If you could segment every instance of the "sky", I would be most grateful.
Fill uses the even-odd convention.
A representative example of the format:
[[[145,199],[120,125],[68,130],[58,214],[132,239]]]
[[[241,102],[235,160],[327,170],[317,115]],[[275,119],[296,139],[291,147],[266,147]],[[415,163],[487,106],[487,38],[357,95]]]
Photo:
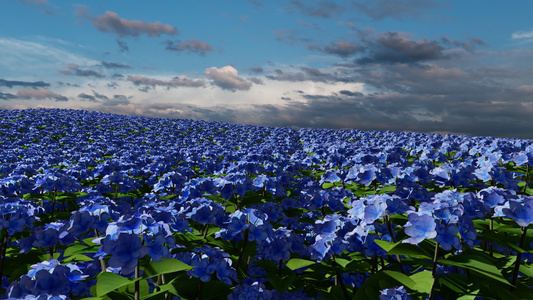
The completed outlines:
[[[155,117],[203,120],[277,127],[408,131],[412,132],[522,138],[533,139],[533,1],[371,0],[332,1],[328,0],[220,0],[144,1],[0,0],[0,109],[66,108]]]

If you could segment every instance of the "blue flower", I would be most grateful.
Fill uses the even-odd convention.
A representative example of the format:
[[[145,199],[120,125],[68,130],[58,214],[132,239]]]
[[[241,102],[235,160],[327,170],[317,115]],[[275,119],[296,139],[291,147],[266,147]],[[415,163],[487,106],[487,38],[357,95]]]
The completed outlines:
[[[201,258],[198,254],[194,254],[196,255],[193,257],[191,265],[193,269],[188,271],[187,274],[196,278],[200,278],[201,281],[206,282],[210,281],[211,275],[216,271],[217,267],[216,265],[210,263],[210,260],[207,255],[203,254]]]
[[[412,213],[408,215],[408,222],[405,227],[405,233],[412,237],[405,241],[413,244],[417,244],[427,238],[431,239],[432,238],[436,237],[437,233],[435,230],[436,224],[434,220],[431,216],[425,214],[421,215],[416,213]]]
[[[471,248],[473,248],[473,243],[476,238],[477,234],[475,227],[471,218],[465,215],[464,215],[460,217],[459,218],[459,232],[461,236],[469,246]]]
[[[281,260],[285,261],[289,260],[290,256],[289,247],[290,249],[290,243],[288,243],[282,239],[277,238],[273,240],[273,241],[269,243],[264,252],[265,257],[274,261],[274,262],[278,262]]]
[[[381,195],[377,195],[375,196],[369,196],[367,200],[367,205],[364,210],[364,219],[366,224],[370,224],[374,222],[376,219],[381,218],[384,214],[387,207],[386,201],[386,197],[380,196]]]
[[[135,234],[119,233],[117,240],[113,240],[107,237],[102,240],[101,250],[105,253],[110,254],[109,265],[115,268],[122,268],[123,273],[128,274],[136,267],[138,260],[148,253],[149,251],[148,247],[142,244],[141,238]]]
[[[233,279],[236,283],[237,281],[237,273],[235,269],[230,266],[232,265],[225,260],[220,260],[216,265],[216,275],[218,279],[224,282],[229,285],[233,283],[231,279]]]
[[[272,298],[272,291],[266,289],[264,285],[257,281],[250,283],[253,278],[249,278],[249,280],[245,280],[242,284],[236,286],[234,289],[232,294],[228,295],[228,300],[246,300],[250,299],[259,300],[266,300]]]
[[[45,230],[41,229],[38,230],[33,234],[35,238],[33,245],[35,247],[41,247],[46,248],[57,245],[59,241],[59,237],[57,229],[49,228]]]
[[[162,257],[169,258],[169,252],[168,247],[164,245],[167,241],[167,239],[163,233],[160,232],[152,236],[150,235],[144,235],[144,240],[148,249],[148,254],[153,260],[158,262],[162,261]],[[175,239],[171,236],[169,236],[170,239]]]
[[[399,286],[401,287],[395,287],[387,289],[381,290],[380,293],[379,300],[411,300],[412,298],[406,290],[404,286]]]
[[[363,252],[367,257],[372,257],[376,255],[381,257],[385,257],[387,256],[387,252],[381,247],[374,242],[374,240],[380,240],[380,237],[376,234],[369,234],[365,239],[364,245]],[[387,236],[383,236],[383,240],[388,240],[390,243],[390,236],[386,235]]]
[[[458,232],[457,226],[454,224],[448,224],[448,227],[444,224],[439,224],[437,227],[437,235],[434,240],[439,243],[442,248],[447,251],[451,250],[452,246],[461,251],[462,247],[460,242],[459,237],[455,236]]]
[[[510,208],[504,208],[503,213],[509,218],[513,219],[519,226],[526,227],[533,223],[533,198],[529,198],[522,204],[515,201],[509,201]]]

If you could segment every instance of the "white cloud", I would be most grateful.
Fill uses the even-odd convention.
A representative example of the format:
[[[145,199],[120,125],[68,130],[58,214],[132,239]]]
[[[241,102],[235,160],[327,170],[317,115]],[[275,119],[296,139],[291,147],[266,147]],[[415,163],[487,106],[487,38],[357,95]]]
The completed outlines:
[[[529,38],[533,38],[533,30],[529,31],[519,31],[512,34],[512,39],[520,39]]]
[[[253,83],[247,81],[242,78],[238,76],[238,71],[231,66],[225,66],[220,68],[212,67],[205,69],[205,73],[208,78],[212,80],[214,84],[222,89],[229,90],[234,92],[237,90],[249,90]]]
[[[3,71],[3,76],[7,76],[12,79],[29,78],[27,74],[31,74],[32,78],[38,77],[41,78],[49,78],[51,70],[56,70],[62,68],[67,64],[88,65],[98,64],[99,62],[70,52],[59,47],[53,45],[16,39],[8,38],[0,38],[0,66]]]

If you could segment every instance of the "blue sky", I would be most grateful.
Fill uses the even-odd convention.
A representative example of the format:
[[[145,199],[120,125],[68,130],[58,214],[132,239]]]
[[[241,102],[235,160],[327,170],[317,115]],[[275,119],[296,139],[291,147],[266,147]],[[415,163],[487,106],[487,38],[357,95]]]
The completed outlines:
[[[533,138],[533,25],[531,18],[533,1],[445,1],[428,0],[274,1],[259,0],[223,1],[117,1],[1,0],[0,8],[0,108],[13,109],[48,107],[83,109],[131,115],[205,120],[279,127],[411,131],[526,138]]]

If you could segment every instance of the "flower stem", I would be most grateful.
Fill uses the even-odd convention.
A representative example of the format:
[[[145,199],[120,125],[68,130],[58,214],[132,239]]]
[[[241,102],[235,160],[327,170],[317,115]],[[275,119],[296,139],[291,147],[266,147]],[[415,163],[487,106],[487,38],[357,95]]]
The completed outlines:
[[[436,242],[434,254],[433,260],[433,264],[432,275],[434,279],[435,275],[437,267],[437,262],[438,252],[439,244],[440,243]]]
[[[526,193],[527,187],[527,182],[529,170],[529,164],[526,164],[526,170],[524,182],[525,184],[524,183],[524,188],[523,193]]]
[[[436,242],[434,254],[433,261],[432,276],[434,280],[435,278],[435,277],[437,266],[437,260],[438,254],[439,244],[440,243]],[[429,298],[430,300],[433,299],[434,295],[434,282],[430,292]]]
[[[247,228],[244,233],[244,236],[243,243],[235,269],[238,270],[238,269],[243,261],[244,257],[244,252],[246,245],[248,241],[249,234],[249,230]]]
[[[333,254],[331,257],[336,275],[335,280],[335,285],[339,284],[340,285],[344,295],[346,299],[351,299],[344,283],[342,279],[342,275],[338,269],[337,268],[335,259],[335,255]]]
[[[57,188],[54,187],[53,199],[51,211],[51,220],[54,221],[54,211],[56,199],[57,192]]]
[[[391,237],[391,241],[394,243],[396,243],[396,241],[393,233],[389,215],[388,212],[384,212],[386,213],[384,217],[385,223],[386,221],[387,228]],[[401,273],[405,273],[402,261],[399,255],[395,255],[397,262],[398,260],[400,271]]]
[[[206,239],[207,233],[208,233],[209,225],[210,224],[206,224],[205,227],[203,235],[203,239]]]
[[[100,260],[100,264],[102,271],[102,272],[106,272],[106,268],[104,259],[102,258],[98,259]],[[96,228],[94,228],[95,235],[98,239],[99,237],[99,236],[98,232]]]
[[[493,244],[492,240],[489,240],[489,245],[490,257],[493,257]],[[493,219],[491,216],[490,219],[489,228],[492,233],[493,230]]]
[[[200,300],[202,299],[203,283],[204,285],[203,281],[200,280],[199,282],[198,289],[196,296],[196,300]]]
[[[518,278],[519,268],[521,263],[522,253],[523,252],[518,252],[514,268],[513,273],[511,284],[512,284],[511,291],[514,291],[516,288],[516,286]],[[525,239],[527,231],[527,227],[521,227],[522,235],[521,235],[519,247],[522,248],[524,247]]]
[[[139,300],[140,298],[140,281],[138,280],[136,281],[135,282],[135,300]],[[135,279],[139,278],[139,261],[137,261],[137,264],[135,268]]]
[[[2,230],[3,236],[2,243],[0,247],[1,252],[0,269],[0,283],[2,280],[3,276],[3,272],[5,260],[6,250],[7,250],[8,234],[6,229]]]

